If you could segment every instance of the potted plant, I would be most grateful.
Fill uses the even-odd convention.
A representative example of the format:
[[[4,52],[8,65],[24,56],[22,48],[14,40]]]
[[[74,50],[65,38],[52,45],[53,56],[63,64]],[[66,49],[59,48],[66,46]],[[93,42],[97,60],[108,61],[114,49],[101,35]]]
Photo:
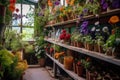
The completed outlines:
[[[106,48],[106,53],[105,54],[109,56],[112,56],[112,52],[115,40],[115,35],[113,34],[112,36],[111,34],[104,45],[105,50]]]
[[[78,33],[75,37],[75,41],[77,42],[77,47],[78,47],[82,48],[83,46],[83,35],[79,33],[79,35]]]
[[[76,71],[78,75],[78,76],[82,76],[83,74],[83,66],[81,60],[78,60],[77,64],[76,65]]]
[[[89,35],[88,34],[85,38],[86,45],[86,49],[93,51],[94,48],[93,43],[92,37]]]
[[[87,14],[92,14],[90,13],[94,14],[94,15],[99,13],[100,4],[99,3],[97,0],[92,0],[94,1],[90,1],[85,4],[84,7],[83,13],[85,14],[87,11]]]
[[[104,40],[103,36],[97,36],[97,42],[99,53],[103,53],[103,50]]]
[[[45,52],[45,46],[44,37],[42,35],[38,38],[36,38],[35,47],[35,52],[36,50],[35,55],[37,57],[39,65],[42,67],[46,66],[45,65],[45,54],[46,50]]]

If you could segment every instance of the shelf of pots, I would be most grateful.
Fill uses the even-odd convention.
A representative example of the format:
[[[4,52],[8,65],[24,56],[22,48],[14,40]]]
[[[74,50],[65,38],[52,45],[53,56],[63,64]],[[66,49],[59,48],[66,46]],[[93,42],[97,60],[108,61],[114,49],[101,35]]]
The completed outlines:
[[[99,15],[99,18],[112,15],[117,14],[119,14],[120,13],[120,9],[118,8],[119,9],[115,9],[108,11],[110,12],[103,12],[98,15],[91,15],[83,16],[82,19],[86,19],[85,20],[97,18]],[[75,23],[81,20],[80,18],[76,18],[76,19],[69,20],[62,22],[57,23],[49,25],[44,26],[46,27],[53,27],[57,26],[64,25],[71,23]]]
[[[66,69],[67,67],[66,65],[66,67],[57,60],[52,57],[48,54],[45,55],[48,57],[56,64],[62,69],[75,80],[85,80],[85,79],[77,75],[77,74],[70,70]],[[67,58],[69,57],[66,57],[66,61],[70,62],[68,60],[70,60],[70,56],[69,59]],[[64,62],[67,64],[68,64],[68,63]],[[70,65],[71,64],[69,64],[69,65]],[[70,69],[70,68],[69,67],[69,69]]]
[[[72,46],[66,44],[60,43],[54,41],[50,38],[46,39],[44,39],[45,41],[58,45],[66,48],[80,53],[80,54],[84,54],[89,56],[94,57],[107,62],[120,66],[120,60],[113,57],[108,56],[104,54],[101,54],[98,52],[91,51],[83,48],[80,48]]]

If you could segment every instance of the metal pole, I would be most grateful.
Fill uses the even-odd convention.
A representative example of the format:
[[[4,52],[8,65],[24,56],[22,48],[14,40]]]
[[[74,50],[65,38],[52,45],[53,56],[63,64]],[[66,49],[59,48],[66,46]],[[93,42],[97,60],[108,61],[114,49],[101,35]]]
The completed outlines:
[[[23,0],[21,0],[21,20],[20,32],[22,33],[23,22],[22,21],[23,21],[22,18],[22,11],[23,7],[22,3],[23,5]]]

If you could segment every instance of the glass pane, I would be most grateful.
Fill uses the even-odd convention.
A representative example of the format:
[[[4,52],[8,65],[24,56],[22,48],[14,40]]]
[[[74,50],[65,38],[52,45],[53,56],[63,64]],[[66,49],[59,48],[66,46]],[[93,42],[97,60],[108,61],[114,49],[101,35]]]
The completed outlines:
[[[17,33],[20,33],[20,27],[12,27],[12,31],[13,30],[17,31]]]
[[[15,5],[16,9],[20,10],[18,12],[15,10],[13,14],[13,21],[12,25],[16,26],[21,24],[21,17],[23,21],[22,20],[23,26],[34,26],[34,7],[35,9],[34,5],[23,4],[22,15],[21,14],[21,4],[17,4]]]
[[[23,36],[23,40],[26,41],[32,41],[34,36],[34,28],[23,28],[23,34],[22,32]]]

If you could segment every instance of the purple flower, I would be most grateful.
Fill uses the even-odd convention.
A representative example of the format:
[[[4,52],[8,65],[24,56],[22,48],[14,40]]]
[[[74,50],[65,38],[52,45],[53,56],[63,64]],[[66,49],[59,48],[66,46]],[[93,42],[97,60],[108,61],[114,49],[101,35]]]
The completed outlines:
[[[38,15],[39,16],[43,16],[43,13],[39,12]]]
[[[105,11],[107,9],[108,5],[107,1],[106,4],[105,2],[102,7]]]
[[[53,4],[58,5],[61,3],[59,1],[54,1],[56,2]]]
[[[83,13],[88,13],[88,9],[86,7],[83,11]]]
[[[80,14],[79,18],[82,19],[83,18],[83,14]]]
[[[101,0],[101,4],[102,6],[105,2],[105,0]]]
[[[120,8],[120,0],[114,0],[112,3],[112,7],[115,8]]]
[[[82,26],[87,27],[89,22],[88,21],[84,21],[82,24]]]
[[[80,27],[81,27],[81,33],[86,34],[88,34],[88,24],[89,22],[88,21],[84,21]]]

